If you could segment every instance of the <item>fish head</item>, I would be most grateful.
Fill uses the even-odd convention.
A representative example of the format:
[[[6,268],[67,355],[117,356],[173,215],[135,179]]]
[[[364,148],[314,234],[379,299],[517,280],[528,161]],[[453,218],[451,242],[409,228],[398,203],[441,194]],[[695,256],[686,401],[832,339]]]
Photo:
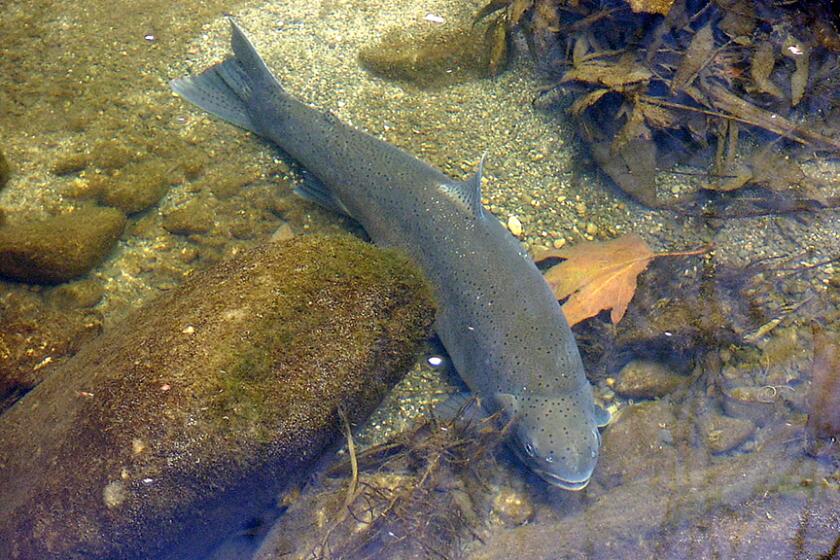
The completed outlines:
[[[550,484],[567,490],[576,491],[584,489],[588,484],[598,459],[601,438],[598,428],[598,413],[592,407],[591,393],[587,401],[586,395],[567,394],[556,396],[529,394],[521,396],[506,393],[496,395],[497,403],[507,416],[513,419],[510,446],[526,466]]]

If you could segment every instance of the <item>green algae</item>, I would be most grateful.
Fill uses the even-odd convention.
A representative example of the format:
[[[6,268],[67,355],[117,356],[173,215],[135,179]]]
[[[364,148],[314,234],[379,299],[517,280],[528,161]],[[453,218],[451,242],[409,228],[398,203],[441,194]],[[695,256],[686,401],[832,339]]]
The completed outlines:
[[[296,368],[297,363],[305,357],[294,349],[326,348],[329,344],[322,338],[337,315],[351,312],[346,306],[356,306],[362,297],[370,298],[359,293],[359,286],[368,286],[384,273],[399,281],[406,293],[420,293],[422,300],[431,301],[431,293],[419,276],[403,274],[411,266],[401,253],[394,251],[382,251],[355,260],[352,269],[348,270],[346,258],[341,256],[348,247],[340,243],[326,247],[314,245],[306,250],[311,259],[317,253],[327,253],[318,268],[310,272],[323,280],[342,279],[341,285],[333,286],[335,300],[341,304],[328,307],[313,307],[310,302],[323,296],[321,283],[308,274],[289,277],[284,285],[283,292],[251,327],[255,335],[250,346],[243,348],[236,341],[225,351],[230,357],[230,366],[221,371],[217,382],[208,386],[208,400],[218,429],[236,432],[245,426],[262,441],[270,441],[273,429],[282,412],[276,405],[278,399],[296,387],[277,384],[276,371]],[[367,356],[379,333],[390,331],[395,335],[389,312],[380,319],[373,317],[369,328],[352,330],[340,349],[341,361],[368,361],[372,370],[379,366]],[[399,344],[409,344],[421,325],[415,324],[395,339]],[[386,300],[375,302],[384,309],[410,303]],[[359,245],[364,253],[370,253],[371,245]],[[329,356],[321,356],[319,360],[330,360]]]
[[[19,281],[50,284],[63,282],[85,274],[105,258],[112,250],[122,233],[126,223],[124,214],[114,209],[87,206],[68,213],[38,221],[28,221],[0,226],[0,275]]]

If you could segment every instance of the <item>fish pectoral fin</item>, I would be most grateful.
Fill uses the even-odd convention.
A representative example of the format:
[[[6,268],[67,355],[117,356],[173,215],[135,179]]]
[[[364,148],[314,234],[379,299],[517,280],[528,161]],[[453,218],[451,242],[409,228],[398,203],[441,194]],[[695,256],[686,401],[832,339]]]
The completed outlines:
[[[469,421],[477,422],[490,416],[481,405],[478,398],[471,392],[455,393],[434,408],[434,416],[441,420],[450,421],[458,419]]]
[[[597,404],[595,404],[594,408],[596,425],[599,427],[605,427],[611,422],[612,416],[609,411]]]
[[[494,400],[499,408],[507,418],[515,417],[519,412],[519,399],[514,395],[510,393],[505,393],[499,392],[494,394]]]
[[[479,164],[478,169],[474,175],[467,180],[462,182],[456,181],[445,183],[440,187],[442,191],[450,197],[456,204],[475,217],[481,217],[483,214],[483,207],[481,203],[481,186],[484,164],[486,157],[486,151],[482,156]]]
[[[340,214],[351,216],[350,212],[332,190],[311,173],[305,171],[302,173],[303,183],[295,188],[293,192],[299,196]]]

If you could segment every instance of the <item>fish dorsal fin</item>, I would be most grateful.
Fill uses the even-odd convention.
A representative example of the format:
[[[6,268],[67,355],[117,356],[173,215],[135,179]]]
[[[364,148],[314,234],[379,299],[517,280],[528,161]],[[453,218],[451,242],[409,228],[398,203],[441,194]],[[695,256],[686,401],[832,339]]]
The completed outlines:
[[[481,202],[481,184],[486,153],[486,151],[482,156],[476,173],[466,181],[453,181],[441,185],[441,190],[449,196],[460,206],[473,216],[479,217],[483,215],[483,208]]]

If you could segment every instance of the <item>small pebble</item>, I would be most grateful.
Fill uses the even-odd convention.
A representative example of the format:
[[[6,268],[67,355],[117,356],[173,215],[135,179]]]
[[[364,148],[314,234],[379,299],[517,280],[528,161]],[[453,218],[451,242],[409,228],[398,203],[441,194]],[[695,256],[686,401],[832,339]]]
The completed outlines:
[[[504,522],[510,526],[517,526],[525,524],[533,517],[534,509],[527,496],[510,488],[501,488],[494,498],[492,507],[494,511]]]
[[[756,430],[755,424],[748,419],[734,418],[717,414],[712,414],[701,423],[701,430],[705,438],[707,446],[712,453],[724,453],[736,448],[753,436]]]
[[[515,236],[519,237],[523,233],[523,229],[521,221],[515,216],[510,216],[507,223],[507,226],[510,232]]]
[[[656,398],[669,394],[686,383],[687,378],[671,371],[660,363],[640,360],[634,360],[625,365],[619,374],[618,382],[615,388],[616,392],[626,397],[635,398]]]

